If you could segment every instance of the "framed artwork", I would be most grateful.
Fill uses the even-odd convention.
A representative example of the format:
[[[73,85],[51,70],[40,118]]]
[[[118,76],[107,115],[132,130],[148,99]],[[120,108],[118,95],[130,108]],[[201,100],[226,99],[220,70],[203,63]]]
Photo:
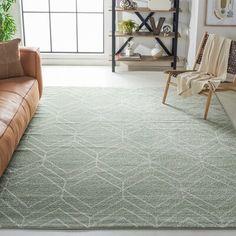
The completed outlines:
[[[236,0],[207,0],[206,13],[206,25],[213,26],[236,26]]]

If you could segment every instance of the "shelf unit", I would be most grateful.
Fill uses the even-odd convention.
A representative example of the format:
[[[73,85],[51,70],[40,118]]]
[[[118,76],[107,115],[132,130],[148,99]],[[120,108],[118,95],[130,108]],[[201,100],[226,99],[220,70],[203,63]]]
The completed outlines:
[[[137,63],[152,62],[162,62],[160,61],[170,62],[173,69],[176,69],[178,58],[177,52],[178,48],[178,39],[180,35],[178,31],[179,26],[179,14],[181,10],[179,6],[179,0],[174,0],[174,8],[169,10],[150,10],[149,8],[141,7],[134,10],[128,10],[120,8],[116,6],[116,0],[112,0],[112,31],[110,36],[112,37],[112,71],[115,72],[116,62],[132,62],[132,60],[122,60],[122,58],[117,59],[117,55],[121,53],[125,48],[131,40],[132,41],[135,37],[154,38],[160,45],[163,49],[167,55],[156,59],[150,56],[141,56],[141,61],[134,60],[133,62]],[[173,32],[167,36],[161,33],[160,35],[155,35],[149,23],[149,19],[155,14],[158,13],[173,14]],[[117,19],[117,13],[121,13],[124,12],[128,12],[135,15],[140,19],[141,23],[138,28],[137,31],[132,34],[124,34],[116,31]],[[116,38],[126,38],[125,42],[117,51],[116,46]],[[172,46],[171,51],[164,45],[163,39],[168,39],[172,40]],[[139,32],[145,25],[149,32]],[[142,16],[143,13],[147,14],[146,18]]]
[[[175,38],[175,33],[171,33],[166,36],[162,33],[161,33],[158,35],[156,35],[152,32],[135,32],[132,34],[126,34],[119,32],[115,32],[115,37],[126,37],[124,38],[131,37],[141,37],[158,38]],[[180,37],[180,34],[178,34],[178,37]]]

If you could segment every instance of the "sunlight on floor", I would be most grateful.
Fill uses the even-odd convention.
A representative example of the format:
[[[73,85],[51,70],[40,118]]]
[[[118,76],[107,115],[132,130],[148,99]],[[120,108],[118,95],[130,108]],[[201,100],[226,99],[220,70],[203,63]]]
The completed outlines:
[[[111,67],[103,66],[92,66],[94,67],[86,66],[44,66],[43,68],[44,86],[67,86],[90,87],[117,87],[124,88],[147,87],[164,87],[165,77],[162,72],[143,72],[137,71],[133,72],[123,71],[121,70],[112,74]]]

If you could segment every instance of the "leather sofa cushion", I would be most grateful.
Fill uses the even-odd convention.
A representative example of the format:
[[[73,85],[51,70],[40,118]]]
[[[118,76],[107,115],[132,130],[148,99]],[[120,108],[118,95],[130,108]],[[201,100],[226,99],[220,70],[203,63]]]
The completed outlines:
[[[0,177],[8,165],[13,153],[17,146],[35,111],[37,107],[39,100],[39,96],[38,81],[31,77],[19,77],[10,79],[0,80]]]
[[[38,84],[37,80],[30,77],[19,77],[10,79],[0,80],[0,176],[2,175],[8,164],[13,154],[15,149],[19,142],[33,115],[37,107],[39,100],[39,93]]]
[[[24,74],[23,68],[21,63],[20,58],[19,44],[21,40],[19,39],[13,39],[15,40],[0,43],[0,79],[2,79],[14,77],[23,76]]]
[[[39,93],[34,90],[38,89],[38,85],[37,80],[29,77],[21,77],[15,78],[10,79],[0,80],[0,139],[9,125],[10,127],[16,125],[12,122],[16,114],[22,107],[25,114],[22,114],[22,123],[29,122],[35,110],[34,104],[30,104],[35,102],[31,100],[36,100],[38,103],[39,97]],[[28,97],[32,88],[36,94],[34,99]],[[20,123],[17,125],[21,125]]]

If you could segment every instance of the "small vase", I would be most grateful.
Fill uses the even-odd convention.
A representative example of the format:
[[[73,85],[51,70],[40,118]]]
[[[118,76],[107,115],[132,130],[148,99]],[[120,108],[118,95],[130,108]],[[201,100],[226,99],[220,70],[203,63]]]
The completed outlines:
[[[131,0],[121,0],[120,3],[120,7],[124,9],[128,9],[131,8],[132,2],[131,4]]]
[[[158,43],[151,51],[151,53],[152,57],[156,59],[160,58],[163,54],[163,50]]]
[[[130,35],[132,35],[133,31],[131,30],[123,30],[123,34]]]
[[[137,5],[138,6],[136,2],[133,2],[133,0],[121,0],[120,3],[120,7],[123,9],[129,10],[130,9],[137,9]]]
[[[134,50],[131,45],[130,43],[129,43],[125,51],[126,56],[129,57],[130,57],[134,55]]]

